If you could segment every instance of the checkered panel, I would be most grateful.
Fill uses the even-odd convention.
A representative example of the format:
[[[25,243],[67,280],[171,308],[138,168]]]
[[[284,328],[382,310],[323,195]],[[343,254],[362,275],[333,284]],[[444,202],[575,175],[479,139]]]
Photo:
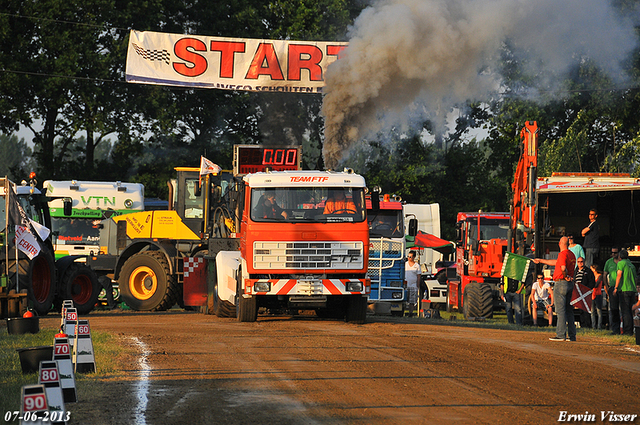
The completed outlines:
[[[132,43],[137,54],[141,56],[146,60],[153,61],[160,61],[165,62],[168,66],[170,63],[170,54],[166,49],[161,50],[157,50],[145,49],[139,46],[134,43]]]
[[[189,257],[184,259],[183,265],[184,277],[189,277],[189,274],[194,272],[205,264],[203,257]]]

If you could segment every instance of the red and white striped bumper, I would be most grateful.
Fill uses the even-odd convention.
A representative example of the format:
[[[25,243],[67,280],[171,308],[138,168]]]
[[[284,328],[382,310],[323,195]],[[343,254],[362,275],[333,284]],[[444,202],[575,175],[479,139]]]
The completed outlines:
[[[370,279],[319,279],[315,280],[291,279],[245,279],[244,294],[265,295],[345,295],[370,294]],[[363,289],[359,291],[349,290],[358,286]]]

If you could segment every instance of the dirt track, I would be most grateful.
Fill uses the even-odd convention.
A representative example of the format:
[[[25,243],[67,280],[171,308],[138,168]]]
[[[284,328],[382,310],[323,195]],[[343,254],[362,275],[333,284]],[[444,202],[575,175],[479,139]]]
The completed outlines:
[[[618,414],[640,414],[640,347],[617,345],[610,340],[578,336],[578,343],[548,341],[551,332],[524,332],[449,326],[447,321],[436,324],[419,319],[395,319],[373,316],[366,325],[353,325],[306,316],[290,317],[259,317],[257,323],[243,323],[200,314],[169,311],[162,313],[93,313],[88,316],[92,330],[108,331],[122,336],[124,344],[134,344],[139,355],[123,368],[131,370],[126,381],[104,381],[101,397],[96,394],[71,406],[73,424],[314,424],[357,423],[367,424],[444,423],[513,423],[526,424],[557,423],[561,410],[571,414],[595,414],[595,423],[603,423],[600,412],[614,411]],[[41,320],[41,326],[54,326],[59,319],[52,317]]]

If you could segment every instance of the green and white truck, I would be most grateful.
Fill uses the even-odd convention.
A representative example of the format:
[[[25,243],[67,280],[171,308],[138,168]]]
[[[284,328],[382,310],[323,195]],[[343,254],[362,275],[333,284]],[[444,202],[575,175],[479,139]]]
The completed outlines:
[[[69,291],[75,304],[84,306],[83,310],[91,310],[100,297],[108,298],[102,288],[111,288],[111,282],[98,282],[97,275],[86,265],[85,256],[98,254],[105,249],[100,246],[100,231],[102,227],[101,221],[112,216],[144,211],[144,185],[137,183],[81,181],[72,180],[66,181],[48,181],[43,182],[43,188],[47,197],[51,219],[52,241],[56,260],[56,264],[70,262],[76,263],[66,274],[77,274],[77,276],[68,276],[66,280],[74,281]],[[114,298],[118,299],[119,293],[116,283],[113,289]],[[107,279],[106,275],[100,279]]]

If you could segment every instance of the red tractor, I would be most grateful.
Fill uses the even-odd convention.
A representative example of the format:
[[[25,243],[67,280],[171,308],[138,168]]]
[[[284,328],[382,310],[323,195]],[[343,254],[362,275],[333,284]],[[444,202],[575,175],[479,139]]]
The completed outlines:
[[[494,308],[503,306],[497,289],[501,279],[501,268],[507,246],[510,218],[510,214],[505,212],[477,213],[462,212],[458,214],[456,225],[456,269],[449,269],[447,310],[456,309],[464,313],[465,319],[474,318],[492,318]]]

